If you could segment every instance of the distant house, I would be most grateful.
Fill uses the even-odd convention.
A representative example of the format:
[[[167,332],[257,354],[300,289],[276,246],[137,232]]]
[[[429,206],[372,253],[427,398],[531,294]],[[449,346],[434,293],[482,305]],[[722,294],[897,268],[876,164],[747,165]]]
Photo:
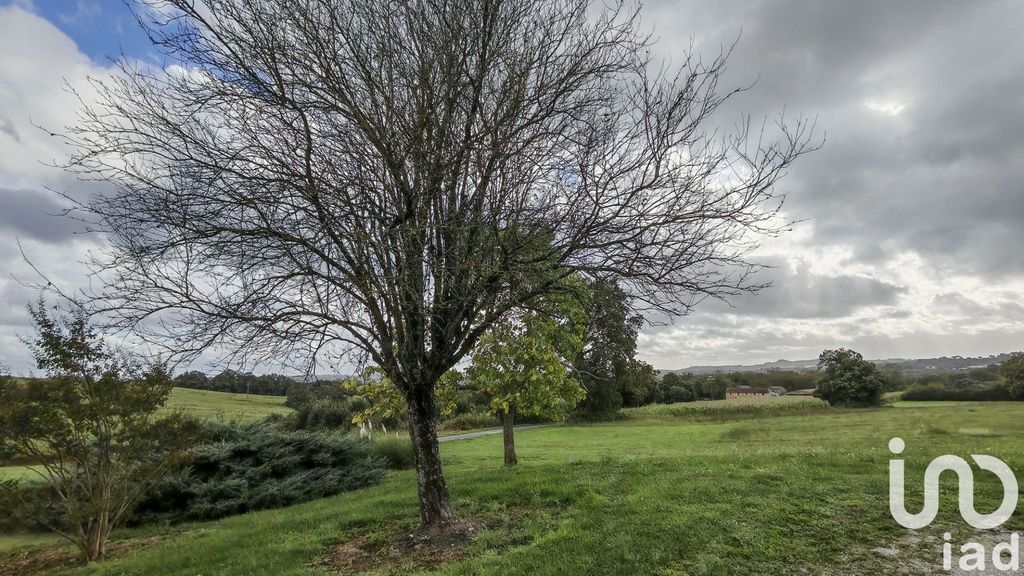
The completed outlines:
[[[757,387],[741,386],[742,387],[727,388],[726,393],[726,399],[735,398],[762,397],[773,396],[772,388],[761,388]]]
[[[779,386],[774,386],[770,388],[772,396],[783,396],[787,394],[787,390],[783,387]]]

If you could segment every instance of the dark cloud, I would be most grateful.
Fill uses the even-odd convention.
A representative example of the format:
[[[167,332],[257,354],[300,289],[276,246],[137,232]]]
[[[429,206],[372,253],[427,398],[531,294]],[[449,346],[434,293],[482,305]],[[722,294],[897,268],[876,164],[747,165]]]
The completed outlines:
[[[731,308],[721,303],[712,303],[703,310],[709,312],[727,312],[744,315],[805,319],[818,318],[839,318],[847,316],[864,307],[891,305],[896,303],[899,296],[906,289],[871,277],[852,275],[826,276],[813,274],[804,268],[793,270],[787,265],[783,264],[760,273],[758,281],[771,282],[770,287],[753,294],[747,294],[730,300]]]
[[[21,143],[21,138],[13,122],[6,118],[0,117],[0,133],[4,134],[12,139],[17,143]]]
[[[856,261],[878,263],[901,251],[917,251],[939,269],[958,274],[982,274],[991,278],[1024,275],[1024,167],[1024,54],[1019,33],[1024,25],[1024,4],[1008,1],[821,2],[810,0],[707,2],[672,2],[654,4],[652,14],[665,53],[682,51],[692,38],[701,53],[713,52],[743,34],[730,61],[727,88],[757,80],[753,89],[737,98],[726,114],[744,110],[758,116],[777,114],[783,108],[817,117],[828,138],[824,149],[797,164],[781,187],[790,194],[788,213],[813,223],[816,243],[851,246]]]
[[[0,231],[5,234],[29,238],[50,243],[58,243],[69,242],[75,235],[84,231],[85,225],[64,214],[66,206],[58,201],[52,193],[42,193],[29,190],[0,188]]]
[[[27,305],[32,302],[38,297],[38,293],[34,290],[11,279],[0,282],[0,324],[8,327],[25,328],[31,324],[27,309]]]
[[[787,194],[786,216],[807,221],[802,230],[765,251],[783,255],[764,262],[775,265],[755,281],[774,283],[761,293],[732,299],[732,307],[706,300],[691,316],[644,330],[639,353],[658,367],[813,358],[824,348],[849,346],[872,358],[988,354],[1024,348],[1024,307],[1019,300],[1024,279],[1024,129],[1024,2],[937,0],[823,2],[819,0],[650,0],[643,9],[659,40],[655,51],[676,60],[691,45],[709,57],[740,38],[720,86],[725,89],[756,84],[736,97],[712,120],[727,130],[743,111],[757,120],[783,111],[814,117],[827,140],[823,149],[798,161],[778,189]],[[58,214],[64,209],[56,195],[42,192],[43,184],[85,198],[95,187],[40,168],[37,161],[60,157],[60,150],[27,121],[58,127],[74,121],[70,112],[76,104],[61,88],[61,77],[79,83],[87,75],[105,75],[62,33],[31,15],[8,10],[0,68],[11,90],[0,90],[0,214],[0,269],[30,278],[13,238],[22,237],[46,273],[57,272],[62,286],[73,287],[87,281],[81,268],[68,265],[92,245],[73,241],[80,225]],[[25,321],[24,305],[31,295],[13,284],[0,285],[0,349],[23,356],[12,364],[31,365],[16,343]]]
[[[989,303],[982,303],[957,291],[936,294],[932,300],[932,305],[945,314],[958,316],[975,322],[986,321],[1005,321],[1024,320],[1024,306],[1013,300],[1006,300]]]

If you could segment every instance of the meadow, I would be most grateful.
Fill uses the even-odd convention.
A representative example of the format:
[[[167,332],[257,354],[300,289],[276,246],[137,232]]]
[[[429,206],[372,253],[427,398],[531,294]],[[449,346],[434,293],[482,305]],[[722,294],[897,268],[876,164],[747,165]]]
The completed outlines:
[[[273,414],[286,414],[293,411],[284,405],[285,398],[278,396],[267,396],[239,394],[182,388],[172,388],[165,410],[182,410],[200,419],[223,422],[248,422],[262,419]]]
[[[516,470],[502,467],[500,435],[442,444],[442,452],[455,507],[470,529],[453,541],[437,546],[409,544],[418,522],[412,471],[392,472],[381,485],[283,509],[247,514],[218,521],[119,534],[125,551],[111,560],[57,574],[132,575],[491,574],[497,575],[574,574],[731,575],[940,573],[941,532],[948,529],[962,542],[973,535],[955,515],[955,487],[944,479],[942,512],[934,526],[912,533],[898,526],[888,513],[888,440],[895,435],[906,439],[908,509],[918,510],[924,466],[938,454],[990,453],[1003,459],[1015,470],[1024,470],[1024,405],[1016,403],[911,403],[876,409],[839,411],[820,409],[808,414],[706,419],[655,415],[602,424],[546,427],[516,434],[521,464]],[[997,480],[978,474],[978,510],[994,509],[1002,491]],[[6,545],[8,560],[31,545],[26,541]],[[1024,529],[1019,514],[1003,529]],[[725,402],[719,404],[727,411],[738,410]]]
[[[788,396],[739,398],[725,401],[719,400],[707,400],[670,404],[649,404],[634,408],[626,408],[621,412],[628,418],[662,417],[717,420],[727,419],[763,417],[814,413],[830,409],[826,402],[812,397],[786,395]]]

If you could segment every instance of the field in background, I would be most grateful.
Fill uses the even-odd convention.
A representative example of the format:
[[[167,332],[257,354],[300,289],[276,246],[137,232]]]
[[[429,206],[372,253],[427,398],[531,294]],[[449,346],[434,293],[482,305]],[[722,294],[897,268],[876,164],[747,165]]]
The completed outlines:
[[[249,422],[262,419],[272,414],[287,414],[293,410],[283,405],[286,398],[282,397],[236,394],[180,388],[173,388],[165,410],[180,409],[200,419],[219,422]],[[31,481],[38,478],[27,466],[0,466],[0,481],[9,480],[24,480]]]
[[[862,576],[900,573],[900,567],[914,567],[914,574],[941,574],[941,533],[948,529],[959,543],[972,536],[956,518],[956,494],[953,482],[944,483],[940,520],[914,535],[896,525],[888,511],[888,439],[898,435],[906,440],[908,508],[920,508],[921,476],[930,459],[942,454],[991,454],[1002,458],[1015,470],[1024,471],[1024,403],[931,404],[867,410],[822,410],[802,415],[698,421],[685,418],[630,419],[608,424],[545,427],[516,434],[521,465],[515,471],[503,468],[501,435],[442,444],[441,450],[457,513],[481,526],[465,543],[434,559],[391,555],[396,543],[418,526],[413,472],[394,472],[381,485],[297,506],[179,527],[160,541],[76,573],[87,575],[195,575],[425,574],[448,575],[555,575],[564,574],[686,576],[792,574]],[[1001,486],[991,474],[977,476],[978,510],[993,510],[1002,496]],[[1024,530],[1022,518],[1016,515],[1002,531]],[[765,405],[785,405],[781,399]]]
[[[293,411],[284,405],[285,397],[238,394],[180,388],[173,388],[167,406],[169,410],[180,409],[196,417],[207,420],[223,422],[248,422],[261,419],[272,414],[286,414]]]
[[[669,404],[651,404],[640,407],[624,409],[622,413],[631,418],[657,418],[661,417],[703,419],[707,420],[802,414],[830,410],[826,402],[807,396],[786,396],[775,397],[758,397],[700,401]]]
[[[31,470],[33,469],[29,466],[6,466],[4,467],[0,467],[0,482],[4,481],[13,480],[23,481],[26,480],[32,480],[39,477]]]

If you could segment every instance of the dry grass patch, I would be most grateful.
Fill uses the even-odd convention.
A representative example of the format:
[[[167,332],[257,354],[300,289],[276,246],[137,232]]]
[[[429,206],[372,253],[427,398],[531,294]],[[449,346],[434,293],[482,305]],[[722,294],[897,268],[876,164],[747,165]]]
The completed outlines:
[[[487,517],[460,518],[441,529],[405,531],[391,534],[388,538],[375,540],[362,535],[336,546],[313,562],[314,566],[333,573],[344,574],[368,572],[405,573],[414,570],[433,570],[462,558],[467,547],[472,544],[479,533],[496,525],[496,519]]]

